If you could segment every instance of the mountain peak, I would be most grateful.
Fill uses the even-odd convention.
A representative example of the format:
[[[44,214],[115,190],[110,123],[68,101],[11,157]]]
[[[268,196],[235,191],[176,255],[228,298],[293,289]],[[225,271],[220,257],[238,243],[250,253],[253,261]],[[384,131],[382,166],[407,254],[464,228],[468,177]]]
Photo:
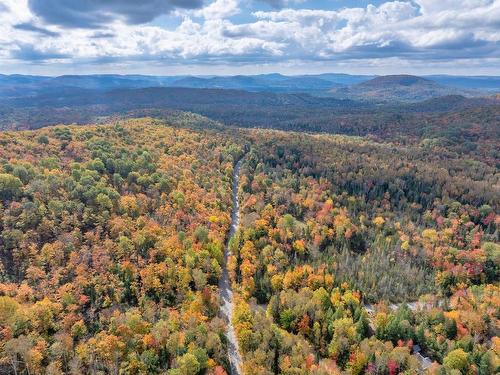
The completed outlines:
[[[380,76],[365,82],[343,88],[330,90],[332,94],[335,98],[379,102],[417,102],[434,98],[453,95],[474,96],[475,93],[462,89],[441,85],[428,79],[411,75],[388,75],[386,76]]]
[[[412,86],[422,84],[431,85],[435,83],[427,79],[421,77],[410,75],[401,74],[403,75],[392,75],[380,76],[360,84],[366,86],[395,85],[404,86]]]

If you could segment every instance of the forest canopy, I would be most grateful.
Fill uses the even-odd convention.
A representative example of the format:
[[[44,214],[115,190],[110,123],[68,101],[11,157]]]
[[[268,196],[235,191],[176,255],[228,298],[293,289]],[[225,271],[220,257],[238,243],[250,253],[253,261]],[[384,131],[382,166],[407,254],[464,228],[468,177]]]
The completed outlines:
[[[232,318],[246,374],[413,374],[423,371],[429,374],[495,374],[500,370],[498,327],[500,310],[499,267],[500,262],[498,152],[492,126],[462,129],[453,122],[434,137],[435,118],[421,131],[410,124],[406,138],[386,127],[379,137],[296,133],[270,130],[226,128],[196,115],[176,115],[176,126],[154,118],[115,120],[106,125],[56,126],[32,131],[0,132],[0,372],[20,374],[225,374],[230,372],[225,322],[220,316],[219,281],[227,264],[236,303]],[[224,249],[231,221],[233,172],[237,160],[242,160],[238,194],[241,224],[229,243],[231,254],[224,263]],[[464,138],[474,145],[465,148]]]

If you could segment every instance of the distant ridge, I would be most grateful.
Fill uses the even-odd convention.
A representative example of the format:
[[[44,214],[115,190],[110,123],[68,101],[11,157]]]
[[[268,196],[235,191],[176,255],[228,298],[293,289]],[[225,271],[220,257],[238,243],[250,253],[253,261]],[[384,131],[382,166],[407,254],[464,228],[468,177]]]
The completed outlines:
[[[346,99],[377,102],[417,102],[445,96],[456,96],[471,97],[484,95],[482,93],[471,90],[445,86],[439,84],[429,79],[411,75],[389,75],[385,76],[380,76],[358,84],[336,89],[330,91],[333,96],[339,99]]]
[[[429,85],[435,85],[437,84],[427,79],[418,76],[410,75],[388,75],[384,76],[380,76],[364,82],[363,82],[358,85],[365,86],[369,86],[392,85],[408,86],[428,84]]]

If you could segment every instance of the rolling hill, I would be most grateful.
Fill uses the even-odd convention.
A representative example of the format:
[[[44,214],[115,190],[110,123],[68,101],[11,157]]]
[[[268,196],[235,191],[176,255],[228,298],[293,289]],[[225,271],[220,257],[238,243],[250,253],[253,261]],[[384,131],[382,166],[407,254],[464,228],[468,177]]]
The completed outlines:
[[[482,93],[472,90],[444,86],[425,78],[409,75],[390,75],[386,76],[382,76],[357,84],[346,87],[333,89],[330,91],[333,96],[339,99],[346,99],[376,102],[416,102],[444,96],[459,95],[467,97],[480,96]]]

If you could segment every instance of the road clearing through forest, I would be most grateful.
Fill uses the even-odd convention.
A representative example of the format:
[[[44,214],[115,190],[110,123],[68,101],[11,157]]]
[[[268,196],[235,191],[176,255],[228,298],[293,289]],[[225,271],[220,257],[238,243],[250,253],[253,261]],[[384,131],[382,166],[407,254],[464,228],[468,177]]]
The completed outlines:
[[[234,236],[239,226],[240,216],[238,194],[238,190],[240,174],[240,170],[243,159],[242,157],[236,164],[233,171],[232,200],[231,224],[229,233],[224,252],[224,263],[221,278],[219,284],[221,303],[221,315],[227,324],[226,335],[228,342],[228,355],[231,375],[241,375],[242,359],[239,348],[235,330],[232,321],[232,317],[234,309],[234,303],[231,282],[227,268],[227,264],[228,258],[231,254],[229,246],[230,239]],[[369,314],[371,328],[374,330],[372,319],[375,310],[373,306],[369,304],[363,304],[363,306]],[[411,302],[407,304],[410,310],[415,311],[424,307],[429,304],[418,302]],[[402,304],[389,304],[390,310],[397,310]],[[428,358],[421,356],[424,361],[431,362]]]
[[[227,268],[227,263],[230,252],[229,243],[239,226],[240,217],[238,195],[238,188],[242,158],[236,164],[233,172],[232,201],[231,224],[228,239],[225,246],[224,255],[224,264],[222,272],[222,276],[219,283],[219,287],[221,300],[221,314],[227,325],[226,335],[228,342],[228,353],[231,375],[240,375],[242,360],[239,350],[238,344],[234,327],[232,322],[232,318],[234,307],[233,295],[231,287],[231,282]]]

